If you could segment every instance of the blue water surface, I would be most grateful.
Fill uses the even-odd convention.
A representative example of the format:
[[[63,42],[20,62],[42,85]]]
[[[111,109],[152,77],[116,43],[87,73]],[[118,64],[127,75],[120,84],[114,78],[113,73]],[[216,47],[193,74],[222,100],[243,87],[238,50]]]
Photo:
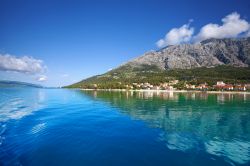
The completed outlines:
[[[197,166],[220,165],[250,165],[250,94],[230,94],[220,93],[216,94],[198,93],[179,93],[171,92],[167,93],[145,92],[112,92],[57,89],[19,88],[0,88],[0,165],[49,166],[79,165],[94,166],[158,166],[193,165]]]

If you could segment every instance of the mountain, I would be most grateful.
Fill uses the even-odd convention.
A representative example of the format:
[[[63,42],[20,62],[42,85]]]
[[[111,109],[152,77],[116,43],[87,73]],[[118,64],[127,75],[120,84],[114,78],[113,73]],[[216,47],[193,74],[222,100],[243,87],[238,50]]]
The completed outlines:
[[[168,46],[157,51],[151,51],[146,53],[141,56],[130,61],[104,74],[92,77],[66,87],[81,88],[93,88],[94,84],[97,84],[98,88],[124,88],[126,84],[131,84],[134,82],[148,82],[153,84],[157,84],[174,79],[177,79],[185,81],[196,82],[196,83],[205,81],[212,84],[218,80],[222,80],[233,83],[240,82],[250,82],[250,36],[249,38],[233,39],[210,39],[194,44],[184,44]]]
[[[22,82],[16,81],[10,81],[4,80],[0,80],[0,88],[3,87],[28,87],[39,88],[43,88],[43,86],[29,83]]]
[[[145,54],[127,63],[129,65],[137,67],[143,65],[154,65],[162,69],[188,69],[198,67],[212,67],[220,65],[231,65],[237,67],[247,67],[250,63],[250,36],[249,38],[235,39],[209,39],[196,44],[183,44],[179,45],[169,46],[158,51],[152,51]]]

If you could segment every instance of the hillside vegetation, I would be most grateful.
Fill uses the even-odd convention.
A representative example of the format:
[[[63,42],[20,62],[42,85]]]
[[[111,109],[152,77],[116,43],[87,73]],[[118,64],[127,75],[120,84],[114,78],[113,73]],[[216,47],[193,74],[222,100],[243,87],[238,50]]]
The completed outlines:
[[[130,85],[133,83],[143,83],[147,82],[153,85],[158,85],[161,83],[168,82],[172,80],[178,79],[180,81],[179,86],[184,83],[189,83],[198,85],[198,84],[206,82],[210,85],[216,84],[217,81],[223,81],[227,83],[233,83],[231,84],[242,83],[250,83],[250,67],[235,67],[223,65],[215,67],[207,68],[203,67],[190,69],[178,69],[162,70],[155,66],[144,65],[138,68],[127,65],[124,65],[116,69],[101,75],[94,76],[67,87],[68,88],[81,88],[92,89],[97,87],[99,89],[110,89],[108,88],[114,89],[119,88],[117,89],[122,89],[126,88],[126,85]]]
[[[101,89],[118,88],[125,88],[131,86],[132,83],[149,83],[152,85],[156,85],[177,79],[179,82],[176,88],[182,88],[187,83],[195,85],[206,82],[210,86],[214,84],[218,81],[222,81],[233,84],[242,83],[250,83],[250,37],[246,38],[233,39],[209,39],[199,43],[174,45],[163,48],[157,51],[151,51],[144,54],[111,71],[101,75],[94,76],[69,86],[66,87],[71,88],[97,88]]]

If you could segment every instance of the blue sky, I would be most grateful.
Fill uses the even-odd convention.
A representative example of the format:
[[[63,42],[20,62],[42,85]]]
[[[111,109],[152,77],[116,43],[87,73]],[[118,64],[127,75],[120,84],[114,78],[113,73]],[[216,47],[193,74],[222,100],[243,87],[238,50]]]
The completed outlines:
[[[79,1],[71,0],[38,0],[34,1],[6,0],[0,0],[0,56],[2,63],[2,67],[0,61],[0,79],[15,80],[42,84],[48,86],[60,86],[69,84],[81,80],[90,76],[103,73],[125,62],[142,54],[147,51],[170,44],[177,44],[185,42],[194,42],[198,35],[204,38],[204,34],[199,33],[204,26],[211,23],[215,24],[219,26],[223,26],[222,19],[235,12],[241,17],[237,19],[242,23],[242,27],[236,27],[236,34],[227,34],[227,29],[231,30],[230,24],[227,26],[216,28],[225,32],[225,37],[232,37],[244,35],[250,31],[246,29],[250,20],[250,1],[238,0],[204,1],[198,1],[189,0],[185,1],[131,0],[83,0]],[[172,36],[177,34],[177,39],[173,41]],[[161,45],[156,43],[162,39]],[[213,34],[217,32],[215,27]],[[14,66],[20,64],[24,66]],[[169,33],[168,37],[164,36]]]

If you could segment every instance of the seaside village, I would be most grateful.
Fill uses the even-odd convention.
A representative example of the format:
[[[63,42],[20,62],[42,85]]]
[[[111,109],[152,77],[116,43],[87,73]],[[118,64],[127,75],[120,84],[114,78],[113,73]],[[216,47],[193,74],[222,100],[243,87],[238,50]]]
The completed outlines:
[[[250,84],[234,84],[236,85],[231,84],[227,84],[222,81],[217,81],[216,85],[210,86],[206,83],[201,84],[197,85],[188,84],[184,84],[184,88],[182,89],[191,90],[196,90],[205,91],[209,90],[222,91],[249,91],[250,89]],[[174,90],[178,90],[175,85],[179,84],[179,80],[172,80],[172,81],[164,83],[159,84],[161,85],[155,86],[157,85],[152,85],[149,83],[132,83],[132,85],[126,85],[126,88],[129,89],[136,89],[155,90],[167,90],[171,91]]]

